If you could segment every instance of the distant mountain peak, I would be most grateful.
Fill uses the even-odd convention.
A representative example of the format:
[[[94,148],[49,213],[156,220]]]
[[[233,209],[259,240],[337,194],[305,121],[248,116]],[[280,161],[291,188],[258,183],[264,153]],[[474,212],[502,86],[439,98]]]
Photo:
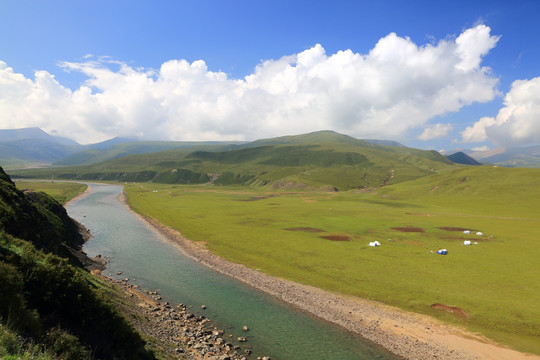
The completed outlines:
[[[477,166],[478,165],[482,165],[482,164],[470,156],[461,151],[460,151],[450,155],[445,156],[450,160],[455,163],[469,165]]]
[[[4,142],[20,140],[27,139],[49,139],[49,140],[53,137],[41,129],[37,127],[28,127],[30,128],[8,129],[0,129],[0,142]]]

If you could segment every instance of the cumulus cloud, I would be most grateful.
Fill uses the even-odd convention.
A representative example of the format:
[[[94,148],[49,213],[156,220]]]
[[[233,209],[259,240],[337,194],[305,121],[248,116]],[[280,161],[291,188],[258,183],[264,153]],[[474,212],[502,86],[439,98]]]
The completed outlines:
[[[188,140],[221,139],[250,139],[330,129],[363,138],[382,138],[403,139],[409,131],[427,128],[419,138],[426,140],[443,136],[451,130],[448,124],[428,125],[430,119],[449,112],[455,112],[475,102],[488,102],[496,96],[498,80],[487,67],[481,66],[482,59],[497,43],[499,37],[490,35],[490,27],[479,25],[465,31],[459,36],[420,46],[409,39],[392,33],[380,39],[366,55],[347,50],[328,55],[320,44],[304,51],[260,63],[251,74],[242,79],[232,79],[222,72],[210,71],[202,60],[190,63],[184,60],[169,60],[156,70],[135,68],[125,63],[104,58],[88,58],[81,62],[64,62],[59,65],[66,71],[77,71],[87,76],[86,82],[74,91],[64,87],[49,72],[37,71],[32,80],[16,73],[4,63],[0,63],[0,128],[36,126],[85,142],[99,141],[115,136],[138,136],[142,138]]]
[[[514,81],[509,92],[506,95],[504,99],[504,107],[500,109],[496,117],[486,117],[482,118],[471,126],[468,127],[461,133],[463,142],[478,142],[490,140],[499,146],[509,146],[524,145],[536,143],[540,143],[540,76],[529,80],[520,80]]]
[[[421,140],[429,140],[434,139],[441,138],[447,135],[452,129],[452,125],[450,124],[443,124],[439,123],[432,126],[425,128],[421,135],[418,138]]]
[[[490,117],[483,117],[478,121],[471,126],[468,126],[462,133],[461,131],[462,138],[464,142],[482,142],[487,140],[486,128],[491,126],[495,124],[495,119]]]

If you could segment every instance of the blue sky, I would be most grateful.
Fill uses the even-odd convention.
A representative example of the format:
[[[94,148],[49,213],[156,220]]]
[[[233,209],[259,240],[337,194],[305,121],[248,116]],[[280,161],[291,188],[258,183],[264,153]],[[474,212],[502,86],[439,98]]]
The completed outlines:
[[[182,140],[247,140],[329,129],[361,138],[395,139],[409,146],[434,149],[487,148],[540,143],[540,1],[160,1],[0,1],[0,128],[40,127],[44,130],[73,138],[82,143],[94,142],[117,136],[135,136],[145,139]]]

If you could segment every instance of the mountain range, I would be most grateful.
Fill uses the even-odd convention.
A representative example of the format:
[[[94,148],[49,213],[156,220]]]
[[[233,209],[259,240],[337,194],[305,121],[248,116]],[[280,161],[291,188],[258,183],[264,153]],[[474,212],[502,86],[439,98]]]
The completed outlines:
[[[50,135],[38,127],[30,128],[0,130],[0,165],[7,169],[16,169],[49,166],[64,166],[89,165],[136,154],[145,154],[177,149],[181,149],[193,151],[225,151],[243,148],[253,148],[267,145],[292,144],[308,141],[315,144],[322,141],[329,142],[332,138],[339,143],[347,143],[351,144],[359,141],[381,147],[408,148],[399,142],[388,140],[369,139],[361,140],[331,132],[317,132],[300,136],[286,136],[268,139],[263,139],[250,142],[234,141],[225,142],[221,141],[142,141],[135,139],[117,137],[98,143],[86,145],[82,145],[71,139]],[[525,147],[520,147],[487,151],[478,151],[466,150],[443,153],[453,162],[467,165],[489,164],[514,167],[540,167],[540,145]],[[320,138],[323,133],[324,139]]]
[[[452,168],[454,163],[436,151],[429,151],[399,146],[388,146],[358,139],[331,131],[319,131],[307,134],[264,139],[246,143],[173,143],[177,147],[162,151],[113,157],[109,160],[74,166],[60,166],[37,169],[17,170],[9,171],[15,177],[50,178],[64,180],[79,180],[164,183],[169,184],[200,184],[264,186],[278,188],[344,190],[373,188],[414,179]],[[103,151],[110,155],[115,146],[121,146],[125,150],[140,143],[121,143]],[[72,155],[80,157],[88,151]]]
[[[50,166],[86,165],[134,154],[141,154],[162,151],[177,148],[197,148],[209,146],[221,147],[242,142],[222,142],[216,141],[200,142],[178,141],[141,141],[134,139],[117,137],[98,143],[86,145],[82,145],[70,139],[50,135],[41,129],[35,128],[10,129],[0,130],[0,164],[6,169],[11,169],[35,167]]]

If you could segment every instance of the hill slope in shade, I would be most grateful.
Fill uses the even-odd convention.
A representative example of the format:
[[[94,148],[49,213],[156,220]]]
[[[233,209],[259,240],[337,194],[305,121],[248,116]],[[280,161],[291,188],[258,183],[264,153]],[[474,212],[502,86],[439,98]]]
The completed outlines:
[[[69,146],[76,146],[80,145],[76,141],[63,137],[50,135],[41,129],[37,127],[30,127],[32,128],[8,129],[0,129],[0,143],[4,142],[8,142],[27,139],[36,139],[47,140]]]
[[[446,157],[453,162],[458,164],[471,165],[477,166],[478,165],[483,165],[470,156],[461,151],[455,153],[451,155],[447,155]]]
[[[210,149],[214,148],[219,149],[227,149],[234,146],[238,143],[226,142],[210,142],[154,141],[139,141],[127,140],[125,141],[111,141],[106,144],[102,143],[90,145],[88,149],[70,155],[55,162],[54,165],[68,166],[75,165],[88,165],[119,158],[131,155],[153,153],[174,149],[191,149],[195,150],[205,148]]]
[[[134,139],[122,138],[118,137],[94,144],[81,145],[74,141],[69,139],[50,135],[38,128],[26,128],[22,129],[12,129],[0,130],[0,164],[9,168],[41,167],[51,165],[59,166],[80,165],[88,165],[134,154],[142,154],[162,151],[176,148],[211,149],[215,147],[224,150],[245,142],[231,142],[209,141],[202,142],[176,141],[141,141]]]
[[[83,146],[70,139],[50,135],[39,128],[24,128],[22,129],[8,129],[0,130],[0,165],[25,166],[39,164],[49,164],[73,153],[81,150]]]
[[[246,144],[225,146],[226,150],[219,146],[203,147],[197,151],[192,148],[181,148],[162,152],[128,156],[88,166],[18,172],[17,176],[27,176],[64,179],[71,179],[131,181],[151,181],[161,183],[211,183],[217,185],[231,185],[272,186],[278,188],[335,188],[340,190],[359,189],[369,187],[376,187],[417,178],[448,168],[454,164],[436,151],[425,151],[403,147],[377,145],[333,132],[324,131],[309,134],[261,140]]]

